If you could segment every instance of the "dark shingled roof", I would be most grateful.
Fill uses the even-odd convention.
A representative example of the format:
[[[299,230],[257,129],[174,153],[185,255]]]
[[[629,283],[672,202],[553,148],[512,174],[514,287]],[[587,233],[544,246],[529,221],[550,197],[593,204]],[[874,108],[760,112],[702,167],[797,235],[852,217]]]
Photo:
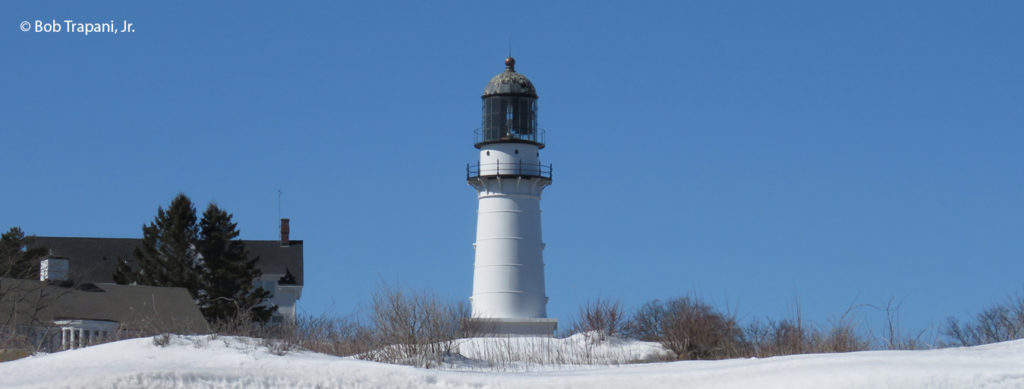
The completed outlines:
[[[497,95],[524,95],[536,98],[538,97],[534,86],[530,80],[525,76],[514,71],[515,60],[509,56],[505,61],[506,65],[506,70],[493,77],[486,86],[482,97]]]
[[[507,95],[511,94],[532,96],[537,97],[536,89],[528,78],[521,74],[513,71],[505,71],[493,77],[485,87],[483,96],[502,95]]]
[[[73,281],[81,283],[114,283],[112,276],[119,257],[123,258],[134,268],[139,268],[133,253],[135,247],[141,243],[141,239],[123,238],[54,237],[53,237],[36,236],[33,246],[48,248],[53,256],[69,258],[69,278]],[[303,285],[303,242],[299,240],[290,240],[288,246],[282,246],[280,240],[243,240],[252,257],[259,257],[257,265],[264,274],[284,274],[289,271],[294,277],[298,285]]]
[[[76,287],[66,287],[33,280],[4,279],[0,279],[0,290],[5,291],[0,297],[0,309],[12,314],[11,319],[22,325],[52,325],[54,320],[98,320],[119,322],[123,329],[150,332],[206,333],[210,331],[208,324],[187,290],[183,288],[121,285],[109,284],[83,284]]]

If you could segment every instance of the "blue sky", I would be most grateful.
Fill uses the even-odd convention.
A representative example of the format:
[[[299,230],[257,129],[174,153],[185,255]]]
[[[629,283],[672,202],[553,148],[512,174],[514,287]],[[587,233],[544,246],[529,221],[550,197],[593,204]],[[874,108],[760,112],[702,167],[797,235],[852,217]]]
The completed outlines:
[[[464,181],[465,163],[477,160],[472,131],[480,125],[480,95],[486,82],[501,70],[511,39],[518,70],[532,79],[540,96],[540,125],[548,130],[542,161],[554,164],[555,180],[542,199],[549,312],[566,324],[581,303],[597,297],[617,299],[630,308],[652,299],[695,294],[746,319],[790,316],[799,308],[806,319],[827,326],[853,305],[900,301],[907,332],[939,326],[949,316],[967,317],[1024,289],[1024,158],[1020,157],[1024,123],[1024,3],[1010,1],[964,2],[488,2],[244,2],[12,2],[0,4],[0,70],[6,87],[0,95],[0,229],[18,226],[35,235],[134,237],[179,190],[201,205],[213,201],[234,214],[245,239],[276,239],[279,189],[283,192],[283,216],[292,218],[292,238],[305,240],[306,284],[299,308],[306,313],[346,314],[358,308],[382,282],[431,291],[450,299],[467,299],[471,293],[476,197]],[[137,30],[131,34],[21,32],[19,22],[52,19],[97,22],[129,20]],[[864,322],[877,320],[878,312],[860,307]]]

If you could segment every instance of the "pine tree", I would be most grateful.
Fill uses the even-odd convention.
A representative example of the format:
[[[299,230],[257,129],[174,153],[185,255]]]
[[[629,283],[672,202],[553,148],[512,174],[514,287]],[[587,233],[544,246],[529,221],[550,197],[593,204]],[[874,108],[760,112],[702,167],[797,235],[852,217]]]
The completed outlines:
[[[0,277],[4,277],[26,279],[33,279],[39,276],[39,262],[49,251],[45,248],[38,247],[34,248],[28,248],[32,245],[33,237],[26,237],[23,232],[19,227],[12,227],[9,231],[0,235]]]
[[[181,192],[173,199],[167,211],[158,206],[158,213],[153,222],[143,228],[143,238],[140,246],[134,250],[134,255],[138,261],[141,270],[133,277],[125,274],[127,264],[123,267],[119,265],[118,270],[115,274],[115,279],[119,278],[123,281],[131,280],[143,285],[177,287],[185,287],[198,303],[205,299],[201,281],[203,268],[196,246],[198,239],[198,229],[196,221],[196,211],[190,199]]]
[[[127,262],[124,258],[119,256],[117,259],[117,264],[113,276],[114,282],[122,285],[133,284],[137,283],[137,273]]]
[[[253,283],[262,276],[262,272],[256,267],[258,257],[250,259],[248,251],[243,241],[237,239],[240,233],[230,214],[211,203],[203,215],[200,225],[198,249],[205,265],[202,282],[206,292],[205,297],[200,306],[205,316],[212,321],[225,321],[238,318],[242,315],[250,315],[255,321],[266,322],[277,307],[263,305],[271,293]]]
[[[243,242],[237,238],[240,234],[230,214],[211,203],[197,224],[195,207],[186,195],[179,193],[166,211],[160,206],[155,220],[143,228],[143,240],[134,252],[140,268],[136,273],[123,257],[119,259],[113,276],[116,283],[123,284],[137,283],[143,285],[181,287],[188,289],[206,318],[212,322],[233,320],[246,315],[259,322],[266,322],[277,307],[265,305],[271,293],[253,284],[263,275],[256,265],[259,257],[250,259],[248,251]]]

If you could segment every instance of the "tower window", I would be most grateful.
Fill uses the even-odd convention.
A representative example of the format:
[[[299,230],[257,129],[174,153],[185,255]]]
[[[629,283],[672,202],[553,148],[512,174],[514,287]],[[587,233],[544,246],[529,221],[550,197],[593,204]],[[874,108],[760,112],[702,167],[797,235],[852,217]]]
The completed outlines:
[[[519,153],[518,149],[516,149],[514,150],[515,154],[519,154]]]

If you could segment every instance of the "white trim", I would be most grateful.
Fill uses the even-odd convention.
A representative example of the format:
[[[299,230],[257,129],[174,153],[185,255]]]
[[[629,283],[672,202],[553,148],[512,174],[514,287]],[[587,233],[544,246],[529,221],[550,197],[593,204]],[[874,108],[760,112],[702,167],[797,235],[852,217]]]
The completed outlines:
[[[67,320],[55,320],[54,324],[60,327],[61,333],[60,345],[62,350],[74,349],[88,346],[92,344],[100,343],[114,334],[120,326],[118,322],[99,320],[69,319]]]

